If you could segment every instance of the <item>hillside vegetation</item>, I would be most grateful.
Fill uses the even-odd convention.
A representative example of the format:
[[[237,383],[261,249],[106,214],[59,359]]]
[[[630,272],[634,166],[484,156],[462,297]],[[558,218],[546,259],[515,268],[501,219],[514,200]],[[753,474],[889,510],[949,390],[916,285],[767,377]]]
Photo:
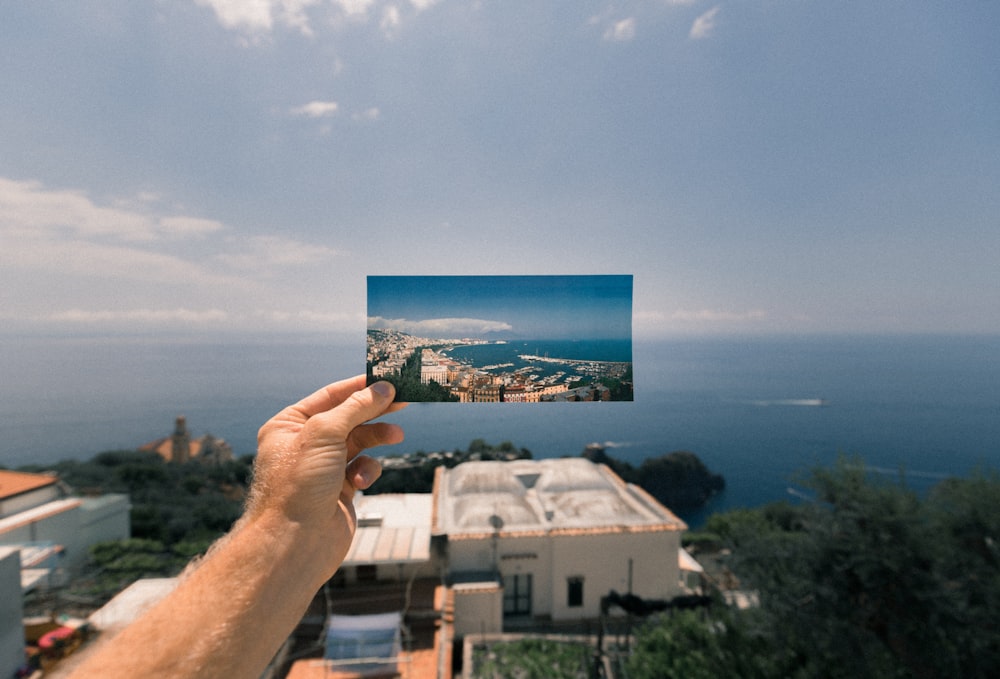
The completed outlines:
[[[804,481],[814,499],[796,504],[782,503],[710,516],[705,528],[733,551],[729,565],[745,589],[758,594],[759,607],[739,612],[719,604],[706,615],[680,614],[651,620],[643,629],[628,667],[629,679],[702,678],[732,676],[761,678],[867,678],[1000,677],[1000,636],[996,633],[1000,601],[1000,478],[995,473],[943,481],[922,498],[903,483],[869,475],[860,460],[843,460],[833,467],[817,469]]]

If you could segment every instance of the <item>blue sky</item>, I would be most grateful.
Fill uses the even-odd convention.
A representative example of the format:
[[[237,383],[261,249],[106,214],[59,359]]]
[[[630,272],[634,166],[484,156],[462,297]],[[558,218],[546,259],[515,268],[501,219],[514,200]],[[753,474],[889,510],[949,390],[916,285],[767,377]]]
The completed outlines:
[[[423,337],[455,339],[463,337],[545,339],[631,339],[632,317],[632,277],[627,275],[584,276],[370,276],[367,287],[368,328],[398,330]]]
[[[361,337],[365,326],[365,280],[367,275],[633,274],[636,338],[699,334],[1000,332],[1000,40],[1000,3],[972,0],[938,3],[789,0],[674,0],[561,2],[422,0],[97,0],[68,3],[40,0],[0,4],[0,326],[7,332],[79,333],[168,332],[200,337],[225,333],[312,331]]]

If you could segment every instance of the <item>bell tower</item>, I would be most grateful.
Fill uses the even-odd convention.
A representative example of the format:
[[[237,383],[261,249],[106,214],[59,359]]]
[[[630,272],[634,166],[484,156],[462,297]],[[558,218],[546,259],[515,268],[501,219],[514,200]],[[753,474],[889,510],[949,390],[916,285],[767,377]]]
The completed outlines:
[[[171,457],[171,461],[175,463],[183,464],[189,461],[190,455],[190,437],[186,425],[186,419],[183,415],[176,418],[174,434],[172,436]]]

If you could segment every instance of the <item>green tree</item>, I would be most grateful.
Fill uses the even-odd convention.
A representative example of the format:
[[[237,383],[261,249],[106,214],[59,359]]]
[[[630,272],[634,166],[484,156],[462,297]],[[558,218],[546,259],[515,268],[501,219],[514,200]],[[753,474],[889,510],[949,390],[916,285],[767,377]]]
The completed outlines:
[[[997,477],[949,482],[922,499],[901,481],[872,480],[860,460],[843,459],[830,469],[816,469],[805,483],[815,494],[815,501],[793,508],[788,504],[739,513],[734,517],[709,522],[708,529],[730,538],[735,545],[733,567],[747,586],[758,590],[767,629],[776,646],[792,651],[799,665],[822,677],[935,677],[1000,675],[1000,643],[995,633],[1000,585],[993,539],[1000,527],[996,509],[1000,494]]]
[[[743,679],[789,679],[809,676],[794,667],[794,657],[773,645],[772,640],[758,631],[759,622],[755,613],[736,613],[717,607],[711,617],[696,611],[684,611],[662,614],[651,619],[638,632],[634,650],[626,662],[627,676],[631,679],[716,679],[724,677],[739,677]]]
[[[459,401],[458,397],[451,394],[449,389],[433,381],[428,384],[421,384],[421,353],[418,348],[406,361],[399,374],[392,374],[379,378],[393,384],[396,390],[395,400],[403,402],[434,402]],[[369,369],[369,382],[373,379]]]

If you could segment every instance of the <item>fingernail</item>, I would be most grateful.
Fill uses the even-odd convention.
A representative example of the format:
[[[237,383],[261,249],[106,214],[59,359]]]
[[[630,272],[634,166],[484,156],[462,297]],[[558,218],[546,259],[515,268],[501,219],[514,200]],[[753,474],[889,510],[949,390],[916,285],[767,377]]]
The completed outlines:
[[[390,398],[393,393],[393,386],[388,382],[380,381],[371,385],[371,389],[383,398]]]

